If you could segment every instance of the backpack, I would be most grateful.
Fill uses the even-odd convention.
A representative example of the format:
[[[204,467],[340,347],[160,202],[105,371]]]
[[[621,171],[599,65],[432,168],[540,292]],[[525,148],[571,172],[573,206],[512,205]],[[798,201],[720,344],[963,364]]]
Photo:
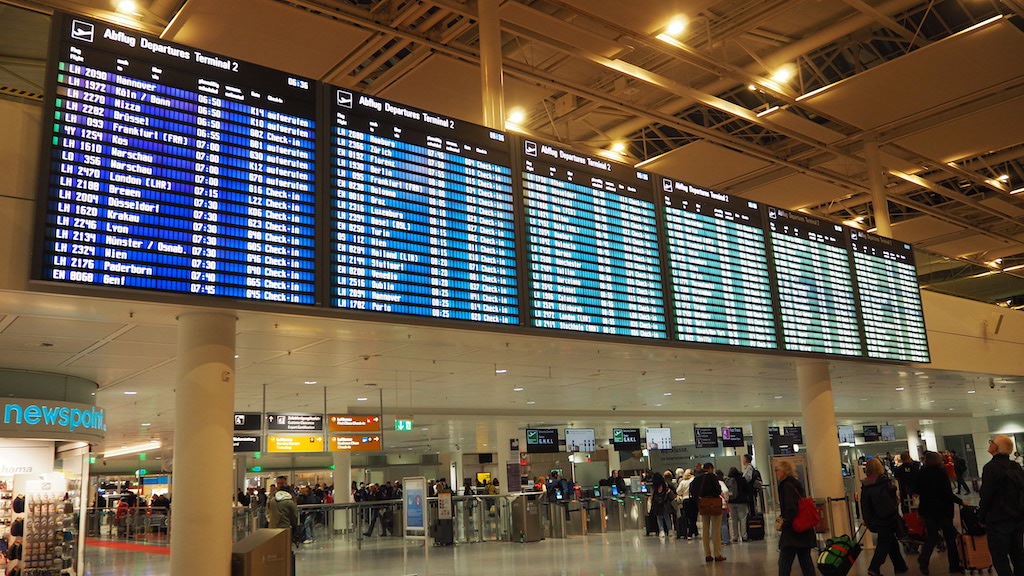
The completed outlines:
[[[1007,491],[1004,492],[1004,505],[1008,514],[1018,518],[1024,516],[1024,469],[1016,463],[1012,463],[1012,466],[1008,466],[1006,476],[1008,485],[1014,489],[1016,493],[1015,497]]]
[[[739,502],[744,502],[748,500],[750,496],[750,483],[741,475],[734,478],[734,499]]]
[[[752,487],[756,490],[760,490],[763,485],[763,479],[761,474],[759,470],[753,467],[751,482],[750,483]]]

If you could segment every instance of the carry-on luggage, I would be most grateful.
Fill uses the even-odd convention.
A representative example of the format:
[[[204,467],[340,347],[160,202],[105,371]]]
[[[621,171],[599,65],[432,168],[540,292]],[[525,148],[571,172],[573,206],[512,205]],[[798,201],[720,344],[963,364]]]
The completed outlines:
[[[656,516],[651,513],[647,513],[645,521],[645,536],[653,535],[658,535],[659,531],[659,528]]]
[[[853,537],[844,534],[826,540],[824,550],[818,555],[817,565],[820,572],[825,576],[847,576],[862,551],[861,541],[866,529],[862,527]]]
[[[765,536],[764,515],[757,513],[747,516],[746,529],[747,539],[753,541],[764,540]]]
[[[901,540],[904,550],[908,554],[918,554],[926,539],[926,527],[924,521],[915,509],[903,515],[903,519],[907,529],[907,533]]]
[[[961,528],[964,533],[957,536],[957,544],[963,570],[969,573],[979,573],[983,571],[992,571],[992,561],[984,528],[981,524],[978,515],[978,508],[971,506],[964,506],[960,508]]]

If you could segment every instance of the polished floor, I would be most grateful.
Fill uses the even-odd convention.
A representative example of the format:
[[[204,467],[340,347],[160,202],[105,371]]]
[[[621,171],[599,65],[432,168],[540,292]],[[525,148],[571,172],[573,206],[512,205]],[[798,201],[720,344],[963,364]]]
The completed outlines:
[[[297,556],[297,576],[319,576],[357,574],[364,576],[457,576],[472,574],[491,576],[675,576],[704,573],[717,576],[773,576],[777,574],[777,541],[770,536],[766,541],[733,544],[722,548],[727,562],[705,564],[700,542],[644,536],[640,533],[631,531],[562,539],[552,539],[523,544],[495,542],[424,548],[421,544],[389,538],[375,538],[364,541],[361,550],[348,541],[338,540],[304,546]],[[169,557],[161,554],[96,547],[88,547],[84,574],[89,576],[164,575],[169,573]],[[931,575],[943,576],[947,574],[944,554],[936,553],[932,559]],[[864,576],[871,551],[867,549],[853,569],[851,575]],[[909,576],[919,575],[915,556],[908,556]],[[883,566],[883,574],[893,576],[892,566]]]

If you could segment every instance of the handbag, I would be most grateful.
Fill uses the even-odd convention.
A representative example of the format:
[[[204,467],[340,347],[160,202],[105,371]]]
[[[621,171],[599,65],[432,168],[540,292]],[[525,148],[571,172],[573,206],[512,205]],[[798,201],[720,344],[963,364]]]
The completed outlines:
[[[720,496],[708,497],[702,496],[698,498],[698,509],[700,515],[709,516],[720,516],[723,512],[723,502]],[[709,475],[708,474],[702,484],[702,488],[706,483],[708,477],[714,477]]]

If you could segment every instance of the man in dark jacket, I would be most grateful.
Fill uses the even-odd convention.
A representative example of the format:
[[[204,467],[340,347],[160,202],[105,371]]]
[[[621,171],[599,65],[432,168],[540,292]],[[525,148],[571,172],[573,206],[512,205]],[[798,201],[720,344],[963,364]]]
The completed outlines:
[[[1010,459],[1009,455],[1013,450],[1013,440],[1006,435],[997,435],[989,442],[988,451],[992,456],[992,460],[984,466],[980,493],[979,518],[986,527],[989,548],[993,565],[998,576],[1021,576],[1024,572],[1024,517],[1010,505],[1018,496],[1017,490],[1012,486],[1007,474],[1019,472],[1019,466]]]
[[[888,558],[897,574],[907,571],[907,564],[901,553],[896,534],[900,513],[896,486],[885,472],[884,466],[877,458],[869,459],[865,469],[867,477],[863,482],[860,501],[863,521],[865,526],[876,534],[876,548],[867,570],[868,576],[879,576],[881,572],[881,565]]]
[[[929,574],[929,560],[935,546],[939,541],[939,531],[944,536],[947,547],[947,557],[950,574],[960,570],[960,562],[956,540],[956,531],[953,525],[954,511],[954,504],[962,505],[963,501],[953,493],[940,454],[928,451],[925,455],[925,465],[918,474],[914,490],[920,497],[919,514],[925,523],[927,538],[919,557],[920,572],[925,575]]]
[[[964,494],[969,494],[970,490],[964,479],[966,473],[968,468],[966,461],[957,454],[955,450],[950,450],[954,465],[954,471],[956,478],[957,486],[956,493],[961,495],[961,486]]]
[[[917,482],[917,478],[921,467],[919,462],[913,460],[909,452],[903,452],[901,455],[901,461],[899,466],[895,469],[893,474],[898,484],[900,495],[901,507],[904,514],[909,512],[909,506],[912,495],[916,493],[914,488]]]

